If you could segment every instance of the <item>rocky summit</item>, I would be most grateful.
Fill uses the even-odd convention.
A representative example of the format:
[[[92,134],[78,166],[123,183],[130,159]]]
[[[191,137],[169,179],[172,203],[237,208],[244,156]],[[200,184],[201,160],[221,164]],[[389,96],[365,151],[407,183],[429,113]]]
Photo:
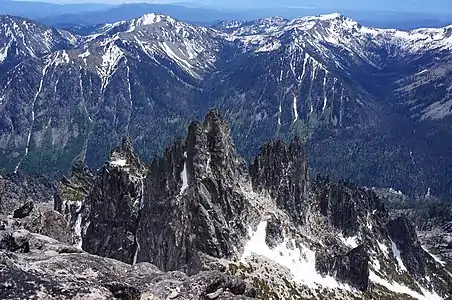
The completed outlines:
[[[55,184],[45,178],[17,174],[1,178],[0,271],[0,299],[370,299],[449,299],[452,295],[452,262],[449,257],[418,236],[418,226],[426,212],[409,213],[387,206],[373,190],[357,186],[347,181],[334,181],[327,177],[308,175],[308,147],[298,138],[288,144],[282,141],[267,142],[249,166],[238,153],[231,137],[228,123],[215,108],[209,112],[203,122],[191,122],[185,139],[178,140],[150,163],[141,162],[128,138],[110,152],[108,159],[98,171],[92,171],[79,161],[74,163],[71,175]]]

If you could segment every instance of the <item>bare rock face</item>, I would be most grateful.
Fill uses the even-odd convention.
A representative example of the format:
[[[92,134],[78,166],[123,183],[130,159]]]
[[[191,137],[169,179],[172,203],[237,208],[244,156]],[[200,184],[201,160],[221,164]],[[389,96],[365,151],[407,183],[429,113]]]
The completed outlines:
[[[202,263],[198,253],[218,258],[233,258],[237,253],[235,247],[240,248],[247,236],[245,217],[248,209],[245,199],[235,192],[238,184],[237,180],[246,175],[246,164],[237,154],[233,145],[226,122],[219,115],[217,111],[211,111],[203,123],[194,122],[190,125],[187,140],[177,144],[166,152],[164,158],[153,160],[146,182],[144,203],[139,230],[139,239],[141,247],[138,253],[138,261],[150,261],[165,270],[185,268],[189,273],[201,271]],[[158,214],[160,218],[149,218],[154,214]]]
[[[343,282],[355,287],[361,291],[365,291],[368,289],[369,281],[369,255],[363,245],[361,245],[355,248],[354,248],[348,252],[345,256],[341,257],[336,257],[335,264],[333,268],[334,272],[337,272],[337,278]]]
[[[113,149],[109,160],[99,172],[94,185],[80,211],[80,226],[77,230],[84,230],[82,249],[101,256],[113,258],[130,264],[134,263],[134,256],[138,246],[137,235],[144,194],[144,180],[147,169],[140,162],[139,158],[134,153],[130,140],[124,139],[120,147]]]
[[[17,218],[22,218],[30,214],[33,209],[33,205],[40,203],[53,203],[57,194],[57,189],[55,184],[50,179],[45,176],[37,174],[25,174],[20,173],[16,174],[11,174],[0,177],[0,214],[11,215],[15,213]]]
[[[203,272],[191,277],[181,272],[173,272],[165,273],[148,263],[140,263],[133,266],[115,260],[87,254],[78,249],[43,236],[34,234],[22,230],[12,232],[8,236],[8,248],[4,247],[5,236],[1,235],[0,249],[0,299],[97,299],[101,300],[114,299],[125,299],[129,300],[150,299],[160,300],[177,299],[253,299],[257,292],[242,280],[225,275],[217,271]]]
[[[403,203],[392,204],[394,207],[394,216],[404,216],[409,222],[415,226],[420,243],[437,257],[445,265],[449,266],[449,270],[452,271],[452,203],[437,200],[432,197],[426,197],[415,201],[409,201],[409,199]]]
[[[190,274],[198,272],[203,269],[203,262],[198,253],[217,258],[231,258],[238,254],[237,249],[243,246],[247,235],[245,218],[248,212],[245,199],[236,193],[238,186],[237,179],[247,176],[246,163],[237,155],[226,123],[215,110],[209,113],[203,123],[195,122],[191,124],[186,141],[180,141],[166,151],[163,157],[154,160],[149,167],[141,164],[128,141],[124,141],[121,147],[113,150],[109,161],[99,172],[95,183],[80,211],[82,228],[87,228],[83,231],[82,248],[91,253],[116,259],[132,264],[142,261],[147,261],[153,263],[163,270],[184,270]]]
[[[400,252],[400,256],[409,272],[415,277],[422,278],[426,276],[426,265],[424,257],[424,251],[421,247],[414,226],[404,217],[400,216],[389,221],[387,227],[391,241],[396,244],[397,248]]]
[[[306,151],[299,140],[295,139],[288,147],[282,140],[268,143],[262,147],[260,155],[257,156],[253,164],[250,168],[250,172],[253,184],[253,188],[258,191],[268,190],[272,198],[276,199],[276,203],[279,208],[291,214],[295,221],[299,223],[302,215],[304,202],[303,200],[306,195],[308,182],[307,173],[307,156]]]

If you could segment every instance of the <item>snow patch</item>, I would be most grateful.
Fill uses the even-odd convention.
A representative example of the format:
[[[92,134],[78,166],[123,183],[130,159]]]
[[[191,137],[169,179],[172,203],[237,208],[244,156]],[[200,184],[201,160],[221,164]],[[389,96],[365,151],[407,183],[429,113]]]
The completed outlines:
[[[444,266],[447,264],[443,261],[438,257],[430,252],[429,251],[426,247],[422,246],[423,250],[428,254],[437,262],[443,266]]]
[[[187,188],[188,188],[188,184],[187,171],[186,166],[187,152],[185,152],[184,155],[185,159],[182,174],[181,172],[182,186],[180,190],[179,195],[182,195]]]
[[[116,70],[115,68],[120,61],[123,55],[123,51],[119,47],[114,44],[114,41],[109,41],[109,46],[105,49],[105,53],[102,56],[101,73],[100,75],[102,79],[101,92],[103,93],[108,85],[110,77],[113,75]]]
[[[323,83],[323,85],[324,99],[322,111],[326,111],[325,110],[327,106],[327,101],[326,86],[327,78],[325,73],[325,75]]]
[[[388,247],[382,243],[381,244],[378,240],[377,242],[378,246],[385,256],[386,257],[388,257],[389,254]]]
[[[400,190],[396,190],[392,188],[389,188],[389,192],[395,194],[402,196],[403,196],[403,194]]]
[[[320,20],[324,20],[323,21],[327,20],[331,20],[335,19],[340,18],[343,16],[340,13],[336,12],[335,13],[319,15],[317,18]]]
[[[105,69],[110,69],[116,64],[118,60],[122,55],[123,53],[120,48],[113,44],[110,44],[110,45],[102,56],[102,67],[107,68]]]
[[[63,64],[69,64],[70,60],[69,56],[68,55],[65,50],[63,50],[60,56],[60,52],[57,52],[55,56],[54,63],[54,65],[55,67]]]
[[[378,259],[378,258],[371,257],[371,264],[374,269],[374,270],[379,271],[381,267],[380,263]]]
[[[172,59],[184,70],[194,77],[199,79],[200,77],[193,69],[194,67],[185,59],[179,55],[175,53],[171,47],[166,43],[168,42],[162,42],[161,44],[165,53]]]
[[[356,236],[344,238],[343,235],[340,239],[344,244],[350,246],[348,247],[354,248],[358,247],[358,237]]]
[[[151,14],[146,14],[141,17],[137,19],[136,18],[135,24],[138,26],[142,26],[154,24],[162,21],[164,17],[162,15],[158,15],[154,13],[149,13]],[[167,18],[171,20],[173,19]]]
[[[295,282],[307,285],[312,288],[316,288],[319,286],[330,288],[338,288],[351,291],[351,288],[336,281],[333,277],[329,276],[324,277],[319,274],[315,267],[315,253],[303,244],[297,245],[294,239],[291,240],[285,239],[285,241],[271,250],[265,242],[267,221],[262,221],[258,226],[255,232],[250,228],[248,233],[251,237],[246,244],[241,260],[246,263],[246,258],[251,257],[253,254],[265,257],[289,269]]]
[[[299,118],[297,106],[297,97],[298,96],[294,95],[293,104],[293,108],[294,118],[293,123],[295,123],[298,119]]]
[[[366,219],[366,223],[367,223],[366,225],[369,230],[372,230],[373,226],[372,225],[371,215],[372,214],[368,213]]]
[[[303,68],[302,73],[299,80],[300,82],[301,83],[303,79],[306,72],[306,71],[308,60],[310,57],[308,53],[305,53],[304,57]]]
[[[77,242],[76,243],[77,248],[82,249],[82,245],[83,241],[81,225],[82,221],[81,208],[82,210],[82,203],[77,203],[78,207],[77,212],[77,217],[74,227],[75,238]]]
[[[401,253],[399,249],[398,249],[396,244],[391,240],[391,245],[392,251],[396,259],[398,265],[399,271],[407,271],[406,267],[404,265],[403,261],[401,257]]]
[[[430,292],[419,286],[423,294],[420,294],[412,290],[406,286],[400,284],[396,282],[390,282],[380,277],[372,271],[370,271],[369,278],[371,281],[384,287],[391,291],[398,293],[406,294],[416,299],[423,300],[442,300],[444,299],[434,292]]]
[[[113,166],[116,166],[123,167],[127,165],[127,160],[125,159],[118,159],[116,160],[110,161],[109,164]]]
[[[271,52],[277,50],[281,47],[281,43],[278,41],[273,41],[257,49],[256,52]]]
[[[10,39],[10,41],[4,48],[0,50],[0,63],[4,62],[6,59],[8,55],[8,51],[11,44],[12,39],[11,41]]]
[[[85,52],[78,55],[78,57],[83,58],[83,59],[86,58],[91,55],[90,51],[88,50],[86,51]]]

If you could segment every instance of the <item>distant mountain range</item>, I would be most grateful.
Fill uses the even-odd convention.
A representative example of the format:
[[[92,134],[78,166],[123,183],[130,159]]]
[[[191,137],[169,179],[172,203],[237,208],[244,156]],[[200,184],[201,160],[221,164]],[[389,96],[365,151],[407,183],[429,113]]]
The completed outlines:
[[[33,1],[22,1],[0,0],[0,14],[16,15],[33,19],[38,19],[52,16],[56,16],[66,14],[82,13],[92,11],[106,10],[114,6],[104,3],[83,3],[65,4],[63,5],[45,2]]]
[[[267,5],[262,5],[252,8],[244,9],[242,5],[238,5],[234,8],[221,8],[219,3],[214,5],[185,2],[169,4],[132,3],[128,4],[112,5],[101,3],[86,3],[61,5],[57,4],[36,2],[26,2],[2,0],[0,7],[0,14],[4,14],[29,18],[43,23],[61,28],[68,28],[81,25],[88,26],[114,22],[136,18],[148,13],[153,13],[169,15],[180,20],[200,25],[208,26],[224,20],[251,20],[275,16],[276,15],[290,19],[305,16],[329,13],[335,11],[340,11],[367,26],[386,28],[411,29],[425,27],[441,27],[452,23],[452,13],[445,9],[439,13],[432,13],[428,11],[418,12],[404,12],[400,10],[386,11],[369,5],[364,8],[358,5],[345,7],[330,5],[313,5],[295,6],[279,4]]]
[[[82,159],[91,167],[98,168],[112,147],[125,135],[129,135],[143,159],[149,160],[159,153],[176,137],[184,134],[189,120],[200,118],[210,107],[219,107],[231,121],[231,128],[238,149],[248,160],[258,152],[256,146],[269,139],[289,139],[295,135],[309,141],[312,171],[350,179],[362,185],[392,188],[411,195],[430,194],[444,198],[452,197],[451,172],[452,165],[451,94],[452,26],[408,31],[378,29],[364,26],[340,13],[288,20],[283,18],[268,18],[255,21],[224,21],[211,28],[189,24],[164,15],[148,14],[139,18],[95,26],[87,36],[81,36],[25,19],[5,16],[0,18],[3,30],[0,37],[0,165],[5,173],[17,170],[36,171],[59,175],[69,170],[74,159]]]

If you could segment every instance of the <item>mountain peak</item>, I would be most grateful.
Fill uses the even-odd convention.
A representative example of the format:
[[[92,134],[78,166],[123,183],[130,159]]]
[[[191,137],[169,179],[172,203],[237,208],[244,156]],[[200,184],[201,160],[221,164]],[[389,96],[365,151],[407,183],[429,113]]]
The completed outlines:
[[[341,14],[336,12],[337,13],[326,14],[313,16],[309,16],[293,19],[293,20],[288,23],[290,24],[316,24],[319,22],[350,22],[354,25],[358,24],[357,22]],[[312,27],[308,26],[308,29]]]
[[[144,26],[158,23],[163,22],[168,22],[172,23],[176,21],[171,17],[166,15],[151,13],[143,15],[143,16],[133,20],[132,21],[131,23],[136,26]]]
[[[342,19],[346,18],[345,16],[340,13],[336,12],[334,13],[319,15],[315,17],[310,17],[313,18],[317,18],[321,20],[329,20],[338,19]]]
[[[135,153],[131,142],[129,137],[124,137],[120,146],[115,148],[111,151],[110,158],[108,164],[113,167],[127,167],[128,170],[132,166],[138,170],[142,168],[140,161],[138,157]]]

